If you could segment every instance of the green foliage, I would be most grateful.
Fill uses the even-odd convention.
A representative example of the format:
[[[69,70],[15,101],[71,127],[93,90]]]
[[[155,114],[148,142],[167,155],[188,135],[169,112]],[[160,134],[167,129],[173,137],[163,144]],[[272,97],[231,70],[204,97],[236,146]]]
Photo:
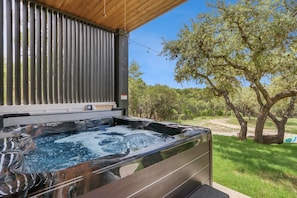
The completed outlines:
[[[129,68],[129,114],[133,116],[144,117],[151,118],[159,120],[168,120],[177,119],[177,115],[178,113],[176,109],[177,99],[177,94],[175,90],[171,89],[167,86],[157,85],[153,86],[149,86],[141,79],[141,75],[144,74],[140,71],[140,67],[134,60]]]
[[[134,61],[129,68],[129,113],[131,116],[144,117],[160,120],[182,120],[191,119],[200,116],[207,116],[226,115],[230,111],[225,106],[223,99],[214,98],[210,99],[208,93],[203,89],[189,88],[191,89],[174,89],[167,86],[161,85],[148,86],[141,78],[142,73],[140,70],[140,66]]]
[[[141,75],[144,74],[140,71],[140,67],[134,60],[129,68],[129,77],[128,81],[129,85],[129,111],[131,115],[138,116],[142,117],[141,116],[143,112],[143,101],[145,100],[144,96],[144,92],[145,92],[147,86],[143,80],[141,79]]]
[[[242,78],[244,78],[252,83],[259,83],[265,77],[272,77],[283,76],[279,80],[282,84],[283,89],[294,86],[293,79],[296,79],[296,73],[297,69],[296,64],[297,58],[296,47],[297,21],[295,16],[285,8],[284,1],[277,0],[273,1],[269,0],[265,1],[246,1],[241,0],[234,4],[227,5],[222,1],[218,1],[213,6],[217,14],[202,14],[198,16],[196,20],[193,20],[191,25],[185,25],[181,31],[177,40],[164,42],[164,54],[177,61],[175,70],[176,74],[176,80],[180,82],[183,81],[194,80],[198,83],[203,83],[212,88],[236,92],[236,88],[240,87]]]
[[[233,102],[234,104],[239,110],[241,112],[243,116],[256,116],[259,112],[259,105],[257,101],[256,96],[254,92],[251,88],[247,87],[243,87],[238,93],[234,98],[233,96]]]
[[[175,75],[175,79],[179,82],[192,80],[206,85],[206,89],[215,96],[223,96],[230,109],[233,111],[241,125],[241,134],[245,133],[243,117],[246,114],[258,113],[258,120],[255,132],[255,141],[263,143],[263,127],[268,115],[274,118],[274,115],[270,110],[277,102],[297,95],[297,86],[296,81],[297,73],[297,69],[296,65],[297,61],[297,32],[296,5],[293,1],[273,0],[241,0],[231,4],[227,4],[222,0],[217,0],[213,6],[215,13],[200,14],[190,25],[186,25],[181,29],[177,40],[168,41],[164,41],[164,46],[163,53],[171,59],[176,60]],[[241,89],[242,84],[248,82],[255,93],[253,97],[258,104],[254,105],[247,101],[246,98],[239,98]],[[290,112],[286,107],[281,116],[286,118],[286,114]],[[275,118],[274,122],[284,125],[287,119],[282,119],[282,122],[278,122]],[[268,89],[270,83],[275,87]],[[281,134],[283,131],[277,131]],[[232,96],[233,100],[229,100]]]
[[[226,113],[230,111],[229,110],[225,108],[225,104],[223,100],[220,98],[209,98],[207,94],[205,89],[197,89],[192,88],[188,89],[177,89],[178,95],[179,93],[178,100],[178,105],[179,119],[183,120],[192,119],[196,117],[203,116],[217,116],[226,115]]]
[[[129,113],[131,116],[144,117],[163,120],[187,120],[205,116],[229,116],[233,114],[228,108],[222,98],[215,98],[208,88],[201,89],[197,88],[179,89],[175,89],[160,85],[148,86],[141,78],[142,73],[140,70],[140,66],[135,62],[133,62],[129,70]],[[240,109],[244,116],[255,116],[258,111],[258,106],[254,94],[250,88],[241,88],[237,95],[233,97],[234,104]],[[287,105],[280,102],[274,105],[274,109],[282,111]],[[251,124],[255,124],[256,120],[250,119]],[[269,122],[272,128],[275,127],[273,123]],[[289,120],[287,129],[290,131]],[[297,116],[297,109],[293,115]],[[239,121],[235,121],[236,125]]]
[[[297,161],[296,157],[297,149],[296,145],[292,144],[272,145],[263,145],[254,143],[250,140],[244,141],[238,141],[236,137],[232,137],[213,135],[213,171],[214,181],[223,185],[252,197],[285,197],[283,198],[292,197],[296,197],[297,192],[296,185],[297,178],[296,165]]]
[[[146,112],[149,118],[152,118],[160,120],[172,119],[176,119],[176,113],[175,109],[177,102],[177,94],[174,89],[170,89],[168,86],[160,85],[157,85],[153,86],[149,86],[146,91],[145,96],[146,100],[145,104]]]
[[[129,79],[135,79],[133,80],[141,79],[141,77],[143,74],[144,73],[140,71],[140,67],[136,61],[132,61],[132,62],[129,68]]]

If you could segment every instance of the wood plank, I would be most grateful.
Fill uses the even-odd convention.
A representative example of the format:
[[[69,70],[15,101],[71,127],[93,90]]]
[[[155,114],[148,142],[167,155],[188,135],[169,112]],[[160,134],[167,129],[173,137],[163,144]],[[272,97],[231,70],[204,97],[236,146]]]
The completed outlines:
[[[182,3],[187,0],[168,0],[164,1],[156,0],[105,0],[105,8],[107,16],[103,17],[104,11],[104,0],[62,0],[58,1],[54,0],[33,0],[35,1],[48,6],[70,14],[89,21],[95,23],[101,27],[105,27],[114,31],[117,29],[124,29],[124,1],[126,1],[127,24],[126,25],[127,31],[131,31],[136,28],[145,23],[159,16],[169,10]]]
[[[132,25],[127,28],[128,29],[134,29],[146,23],[156,17],[157,17],[171,9],[172,4],[165,4],[164,6],[160,7],[157,4],[153,5],[147,10],[144,12],[149,12],[153,14],[149,15],[144,15],[143,13],[143,18],[139,19],[134,17],[127,17],[128,20],[127,23]],[[179,5],[179,2],[176,2],[175,6]]]

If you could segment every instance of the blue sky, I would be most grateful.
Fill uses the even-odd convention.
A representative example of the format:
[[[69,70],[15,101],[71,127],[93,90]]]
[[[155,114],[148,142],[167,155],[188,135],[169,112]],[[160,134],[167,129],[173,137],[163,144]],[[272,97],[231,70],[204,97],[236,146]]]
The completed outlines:
[[[181,84],[174,81],[174,74],[175,62],[167,60],[165,56],[158,56],[158,53],[162,51],[163,48],[162,43],[162,37],[166,40],[172,40],[177,39],[177,35],[185,23],[189,23],[191,19],[195,19],[198,14],[207,12],[211,9],[206,6],[206,2],[211,2],[204,0],[188,0],[186,2],[162,15],[146,24],[131,32],[130,31],[129,52],[129,66],[132,61],[136,61],[140,66],[140,70],[144,73],[142,79],[149,85],[153,85],[157,84],[166,85],[173,88],[177,88],[200,87],[192,82],[185,82]]]

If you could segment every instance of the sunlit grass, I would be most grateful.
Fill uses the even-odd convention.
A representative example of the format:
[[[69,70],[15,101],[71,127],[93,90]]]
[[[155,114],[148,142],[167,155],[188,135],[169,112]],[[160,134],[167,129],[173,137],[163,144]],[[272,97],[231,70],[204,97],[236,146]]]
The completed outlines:
[[[265,145],[255,143],[251,140],[243,141],[239,141],[237,137],[232,137],[213,135],[213,173],[214,181],[220,184],[252,197],[264,198],[269,197],[282,198],[297,197],[297,144]]]

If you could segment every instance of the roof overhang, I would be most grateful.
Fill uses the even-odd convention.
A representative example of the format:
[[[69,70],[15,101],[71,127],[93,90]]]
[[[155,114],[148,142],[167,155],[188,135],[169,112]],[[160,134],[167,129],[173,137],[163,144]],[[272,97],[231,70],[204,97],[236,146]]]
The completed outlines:
[[[187,0],[31,0],[63,12],[80,18],[91,22],[107,29],[114,31],[120,29],[130,32],[135,29],[157,17],[179,5]]]

